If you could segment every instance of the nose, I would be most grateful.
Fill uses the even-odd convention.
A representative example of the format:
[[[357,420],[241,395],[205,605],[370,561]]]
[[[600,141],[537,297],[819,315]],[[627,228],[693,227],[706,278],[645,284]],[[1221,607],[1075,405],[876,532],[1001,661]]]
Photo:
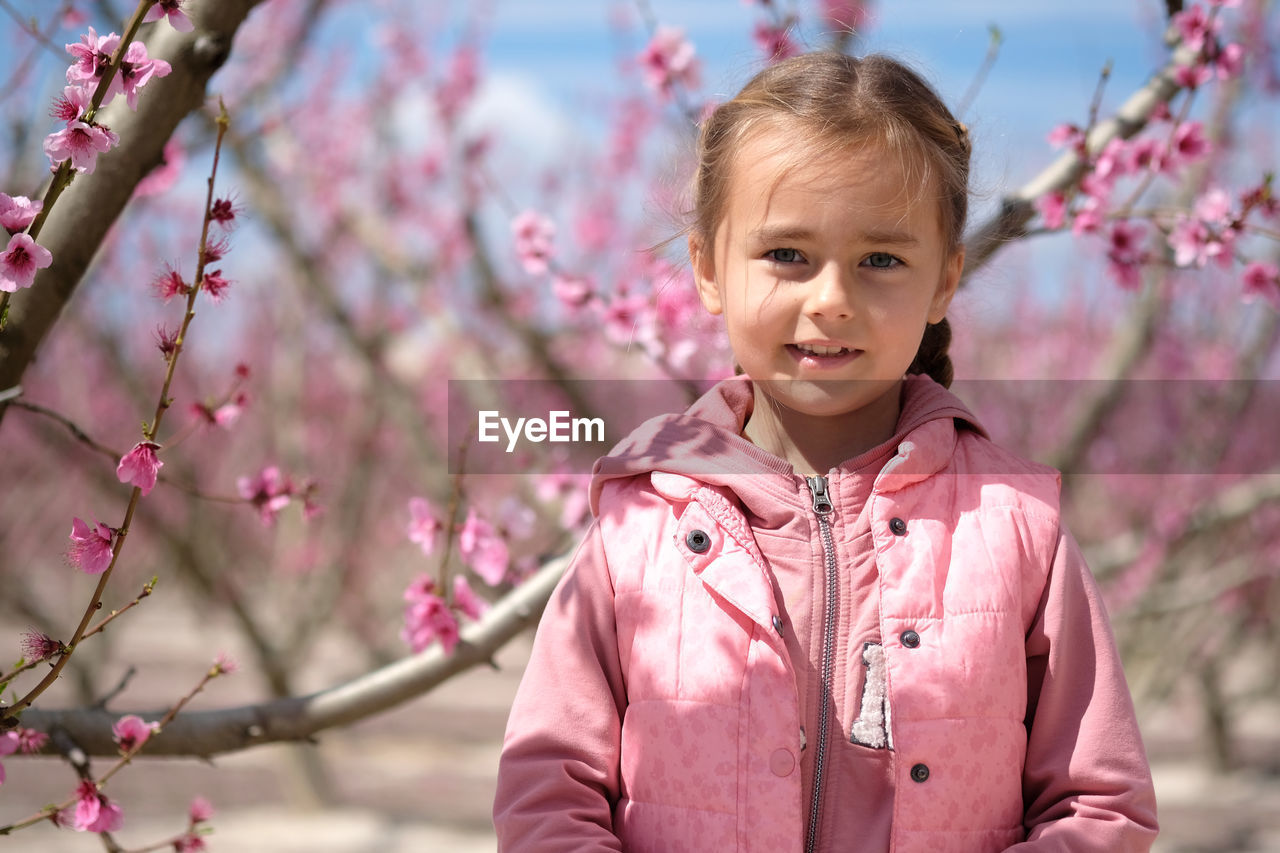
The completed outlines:
[[[851,291],[851,283],[838,266],[833,264],[827,264],[809,280],[809,286],[805,298],[804,311],[808,316],[821,317],[829,320],[838,319],[848,319],[852,314]]]

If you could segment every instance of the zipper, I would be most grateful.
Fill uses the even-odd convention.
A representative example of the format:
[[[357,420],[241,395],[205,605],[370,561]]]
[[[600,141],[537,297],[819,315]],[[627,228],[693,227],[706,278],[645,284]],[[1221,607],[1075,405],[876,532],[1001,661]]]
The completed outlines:
[[[819,527],[822,544],[827,584],[825,606],[824,634],[821,661],[821,685],[819,727],[814,760],[814,780],[805,853],[813,853],[816,847],[819,821],[819,808],[823,783],[830,722],[829,709],[831,702],[837,595],[837,577],[836,562],[831,530],[830,517],[834,508],[828,493],[827,477],[805,477],[813,498],[813,508]]]

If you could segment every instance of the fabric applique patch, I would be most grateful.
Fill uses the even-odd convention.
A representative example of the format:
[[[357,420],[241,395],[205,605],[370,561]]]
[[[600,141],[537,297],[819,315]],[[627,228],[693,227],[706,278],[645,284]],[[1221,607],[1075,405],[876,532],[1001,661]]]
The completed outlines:
[[[851,742],[875,749],[893,749],[892,735],[890,726],[891,716],[887,692],[887,668],[884,648],[881,644],[868,642],[864,646],[862,658],[866,669],[859,715],[851,727]]]

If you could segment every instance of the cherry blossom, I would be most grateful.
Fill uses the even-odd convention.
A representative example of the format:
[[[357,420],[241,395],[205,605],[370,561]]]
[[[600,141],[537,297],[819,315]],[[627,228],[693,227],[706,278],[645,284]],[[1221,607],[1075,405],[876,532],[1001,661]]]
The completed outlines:
[[[1245,267],[1243,274],[1243,298],[1247,301],[1253,301],[1260,298],[1266,300],[1275,311],[1280,311],[1280,269],[1277,265],[1263,262],[1252,262]]]
[[[10,238],[6,251],[0,255],[0,291],[13,293],[20,289],[30,287],[33,283],[38,270],[49,267],[52,263],[52,254],[25,233],[16,233]]]
[[[214,813],[213,806],[207,798],[200,796],[196,796],[191,802],[189,809],[189,820],[193,825],[209,821],[212,817]]]
[[[95,84],[109,63],[111,55],[119,44],[120,36],[114,32],[103,36],[98,36],[94,28],[90,26],[87,33],[81,36],[80,43],[64,45],[66,50],[76,60],[68,69],[66,75],[67,82],[75,86],[86,84]]]
[[[62,120],[64,124],[81,117],[91,105],[93,93],[91,89],[78,85],[69,85],[63,89],[63,94],[57,98],[51,111],[53,117]]]
[[[1043,195],[1036,199],[1035,205],[1046,228],[1055,229],[1062,227],[1065,221],[1067,209],[1067,197],[1062,191],[1054,191]]]
[[[463,559],[488,585],[497,585],[504,579],[509,565],[509,552],[505,541],[497,533],[491,524],[483,519],[471,508],[458,536],[459,551]]]
[[[179,271],[172,267],[166,265],[165,271],[152,282],[152,287],[163,301],[167,302],[177,296],[186,296],[189,292],[189,286],[184,280]]]
[[[211,670],[211,674],[222,675],[227,675],[234,674],[239,668],[239,663],[225,652],[219,652],[216,656]],[[194,819],[194,807],[195,805],[193,801],[193,821]]]
[[[223,276],[221,268],[216,270],[206,271],[202,280],[202,287],[209,295],[215,304],[221,303],[231,282]]]
[[[190,831],[174,840],[173,845],[175,853],[199,853],[208,849],[203,837],[197,833]]]
[[[76,830],[98,833],[118,830],[124,820],[120,808],[109,800],[99,791],[96,783],[86,779],[79,784],[76,793],[77,801],[74,814],[73,825]]]
[[[19,742],[17,733],[13,731],[7,731],[0,734],[0,757],[10,755],[17,751],[19,747]],[[0,784],[4,783],[6,776],[3,764],[0,762]]]
[[[1203,7],[1198,4],[1194,4],[1189,8],[1174,15],[1171,21],[1178,31],[1184,44],[1192,51],[1199,52],[1205,48],[1206,42],[1212,39],[1221,26],[1221,22],[1215,17],[1211,19]]]
[[[791,36],[789,26],[770,23],[765,21],[758,21],[753,31],[753,39],[756,45],[770,62],[776,62],[796,55],[800,51]]]
[[[1110,235],[1110,246],[1107,254],[1109,269],[1120,285],[1127,289],[1136,289],[1141,283],[1141,266],[1148,260],[1141,246],[1146,230],[1143,226],[1122,221],[1113,224]]]
[[[1210,143],[1204,134],[1203,123],[1196,121],[1188,121],[1178,126],[1174,132],[1170,148],[1168,167],[1174,167],[1184,165],[1196,161],[1209,153],[1212,147]]]
[[[694,47],[684,36],[683,30],[665,25],[659,25],[649,43],[641,54],[639,60],[649,87],[664,98],[670,97],[677,85],[689,88],[697,88],[700,70]]]
[[[180,32],[191,32],[194,28],[192,21],[185,15],[181,8],[183,0],[157,0],[156,4],[151,8],[143,19],[143,23],[156,21],[166,17],[171,27]]]
[[[129,714],[122,717],[112,726],[113,738],[119,746],[122,753],[130,753],[141,747],[159,727],[158,723],[152,722],[146,722],[136,715]]]
[[[0,225],[12,233],[24,230],[32,223],[43,207],[43,200],[31,200],[24,196],[12,197],[0,191]]]
[[[554,225],[546,218],[532,210],[526,210],[513,219],[511,227],[515,242],[515,250],[524,270],[531,275],[540,275],[547,272],[553,252]]]
[[[1053,128],[1046,137],[1050,145],[1056,148],[1071,148],[1080,154],[1084,154],[1085,137],[1081,127],[1071,123],[1062,123]]]
[[[17,734],[19,750],[25,754],[33,754],[39,752],[47,743],[50,737],[47,733],[28,728],[20,727],[14,730]]]
[[[1223,244],[1201,220],[1181,215],[1169,233],[1168,244],[1174,251],[1174,261],[1177,266],[1184,267],[1188,266],[1203,267],[1209,259],[1219,256],[1224,250]]]
[[[454,579],[453,590],[455,608],[472,620],[479,620],[490,606],[473,591],[466,577],[458,574]]]
[[[73,520],[73,527],[70,535],[72,545],[68,552],[69,561],[87,574],[99,574],[110,565],[112,558],[112,549],[115,531],[104,523],[98,522],[92,527],[76,516]]]
[[[148,495],[155,485],[159,470],[164,464],[155,453],[161,446],[148,440],[137,443],[120,461],[117,468],[117,477],[121,483],[129,483],[141,489],[143,496]]]
[[[438,639],[447,654],[451,653],[459,638],[459,630],[456,616],[445,604],[444,600],[431,591],[431,583],[413,585],[406,593],[406,599],[412,591],[414,595],[406,608],[405,621],[401,636],[415,653],[421,652]]]
[[[273,524],[279,512],[291,502],[294,487],[288,477],[283,474],[277,466],[269,466],[253,477],[242,476],[237,479],[237,489],[241,497],[258,507],[261,521],[265,527]]]
[[[579,309],[584,307],[592,301],[595,295],[594,290],[594,285],[589,278],[569,275],[557,274],[552,278],[552,292],[564,305],[572,309]]]
[[[24,659],[29,662],[36,662],[45,660],[49,658],[63,650],[63,645],[58,641],[39,631],[29,631],[23,633],[20,644]]]
[[[822,0],[820,14],[827,25],[846,32],[856,32],[864,28],[870,20],[870,13],[864,0]]]
[[[78,119],[70,121],[64,129],[49,135],[44,141],[43,148],[53,166],[70,159],[73,168],[78,172],[88,174],[95,172],[97,155],[106,152],[119,142],[118,136],[107,128],[97,125],[92,125]]]
[[[171,71],[171,66],[165,60],[149,59],[144,42],[135,41],[130,44],[123,58],[118,72],[113,78],[108,88],[107,98],[123,92],[128,106],[136,111],[138,94],[142,87],[152,79],[167,76]]]
[[[409,500],[409,507],[411,519],[409,523],[407,533],[409,540],[420,547],[424,555],[429,556],[434,550],[438,534],[442,528],[441,523],[436,519],[433,508],[425,498],[414,497]]]

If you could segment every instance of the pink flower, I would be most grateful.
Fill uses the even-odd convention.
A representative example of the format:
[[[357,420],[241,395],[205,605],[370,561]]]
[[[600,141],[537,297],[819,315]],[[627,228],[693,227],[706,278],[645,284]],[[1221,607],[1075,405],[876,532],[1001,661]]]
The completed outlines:
[[[52,254],[33,240],[27,233],[15,233],[10,239],[6,251],[0,255],[0,291],[15,292],[19,289],[30,287],[33,283],[38,270],[49,267],[52,262]]]
[[[239,668],[239,663],[233,658],[224,652],[219,652],[216,656],[212,668],[212,673],[219,675],[227,675],[234,674]],[[193,804],[193,816],[194,814],[194,802]]]
[[[273,524],[279,512],[290,503],[293,491],[292,483],[280,470],[277,466],[268,466],[253,478],[242,476],[237,479],[237,488],[241,497],[253,504],[259,509],[261,520],[265,527]]]
[[[412,497],[409,502],[409,507],[411,518],[407,532],[409,540],[420,547],[424,555],[430,556],[434,549],[437,536],[442,527],[441,523],[435,518],[434,512],[430,504],[426,499],[419,497]]]
[[[81,117],[91,104],[93,93],[92,88],[76,85],[70,85],[64,88],[63,93],[55,102],[51,112],[52,116],[66,123]]]
[[[159,470],[164,464],[155,453],[161,446],[153,442],[143,441],[136,444],[131,451],[122,458],[117,468],[117,476],[120,482],[129,483],[141,489],[143,496],[148,495],[155,485]]]
[[[234,227],[235,221],[242,209],[229,198],[215,199],[210,209],[210,219],[222,227],[229,229]]]
[[[1045,227],[1049,229],[1058,229],[1064,225],[1067,208],[1067,199],[1065,194],[1059,191],[1055,191],[1041,196],[1036,199],[1035,205],[1042,218]]]
[[[69,121],[64,129],[49,135],[44,141],[43,149],[54,166],[69,159],[77,172],[90,174],[95,171],[97,154],[106,152],[118,143],[118,136],[107,128],[88,124],[80,120]]]
[[[1174,260],[1176,265],[1182,267],[1188,266],[1203,267],[1209,259],[1220,255],[1224,248],[1223,243],[1215,237],[1206,225],[1200,220],[1181,217],[1171,230],[1168,239],[1168,244],[1174,251]]]
[[[119,807],[102,795],[93,781],[84,779],[76,790],[77,801],[74,817],[74,828],[78,831],[85,831],[97,833],[115,831],[122,825],[122,813]]]
[[[98,522],[93,528],[76,516],[73,520],[73,527],[70,537],[73,543],[67,555],[71,563],[88,574],[100,574],[110,565],[112,558],[112,549],[115,531],[104,523]]]
[[[447,654],[451,653],[459,638],[457,619],[440,597],[426,590],[430,587],[429,583],[417,585],[421,591],[415,596],[406,609],[404,626],[401,636],[416,654],[421,652],[438,639]]]
[[[19,747],[19,742],[17,733],[13,731],[7,731],[0,734],[0,757],[13,754]],[[0,764],[0,784],[4,783],[6,776],[3,764]]]
[[[1091,233],[1096,233],[1101,227],[1105,210],[1101,202],[1096,198],[1089,198],[1078,210],[1072,222],[1072,233],[1076,236]]]
[[[546,218],[531,210],[527,210],[518,215],[512,222],[511,226],[515,241],[515,250],[524,270],[531,275],[540,275],[547,272],[553,252],[554,225]]]
[[[1072,123],[1062,123],[1053,128],[1046,137],[1048,141],[1054,148],[1064,148],[1069,147],[1082,154],[1085,141],[1085,137],[1081,128]]]
[[[120,38],[118,34],[114,33],[99,37],[91,25],[87,34],[81,35],[81,43],[64,45],[66,50],[76,60],[66,71],[66,79],[71,85],[95,84],[109,64],[111,55],[119,44]]]
[[[158,0],[143,19],[143,23],[157,21],[163,17],[168,19],[171,26],[179,32],[191,32],[194,28],[193,22],[183,13],[181,7],[183,0]]]
[[[225,292],[232,283],[221,275],[221,269],[205,271],[202,283],[202,287],[209,295],[215,303],[220,303],[225,296]]]
[[[1172,20],[1174,25],[1180,33],[1183,43],[1192,51],[1199,52],[1203,50],[1207,41],[1217,32],[1221,25],[1220,21],[1215,17],[1211,21],[1204,8],[1197,3],[1187,9],[1174,15]]]
[[[1193,210],[1195,216],[1211,226],[1220,227],[1228,225],[1231,220],[1232,197],[1220,187],[1212,187],[1196,200]]]
[[[200,851],[206,851],[207,847],[202,836],[194,832],[188,832],[174,840],[173,844],[175,853],[200,853]]]
[[[582,308],[591,301],[594,295],[594,287],[589,278],[565,275],[554,275],[552,281],[552,292],[564,305],[570,308]]]
[[[171,266],[166,265],[165,271],[151,283],[158,296],[166,302],[177,296],[186,296],[189,292],[189,287],[179,272]]]
[[[1147,259],[1142,247],[1145,230],[1141,225],[1132,225],[1124,221],[1119,221],[1112,227],[1108,253],[1109,269],[1120,285],[1127,289],[1135,289],[1141,285],[1141,266]]]
[[[1243,275],[1243,291],[1245,301],[1253,301],[1259,298],[1265,299],[1275,310],[1280,311],[1280,269],[1274,264],[1259,262],[1252,262],[1246,266]]]
[[[1186,164],[1202,158],[1210,152],[1212,145],[1204,135],[1202,122],[1197,121],[1182,122],[1174,132],[1170,153],[1170,166],[1177,166]]]
[[[1217,75],[1221,80],[1228,80],[1238,77],[1243,73],[1245,56],[1243,45],[1236,43],[1230,43],[1213,53],[1211,60]]]
[[[141,747],[159,727],[155,722],[144,722],[140,717],[130,714],[122,717],[112,726],[113,738],[119,746],[122,753],[129,753]]]
[[[63,645],[42,632],[34,631],[23,632],[20,644],[20,649],[25,660],[29,662],[44,661],[63,650]]]
[[[1128,154],[1127,172],[1136,173],[1151,170],[1159,171],[1163,163],[1165,152],[1165,147],[1159,140],[1148,138],[1141,138],[1130,143],[1127,150]]]
[[[134,190],[133,198],[141,198],[159,195],[170,189],[178,181],[186,161],[184,149],[175,139],[170,139],[163,147],[160,162],[139,181]]]
[[[0,225],[12,233],[24,230],[32,223],[43,207],[43,203],[40,199],[33,201],[24,196],[11,197],[4,193],[0,193]]]
[[[799,51],[790,34],[790,27],[786,25],[779,25],[760,20],[755,26],[753,33],[753,39],[756,45],[770,62],[776,62],[795,56]]]
[[[209,800],[202,796],[196,796],[191,802],[189,810],[189,820],[193,825],[209,821],[214,814],[214,810]]]
[[[130,108],[136,112],[138,93],[150,79],[167,76],[171,71],[171,66],[165,60],[149,59],[145,44],[136,40],[130,44],[122,60],[119,71],[113,78],[108,90],[107,97],[123,92]]]
[[[1189,89],[1196,89],[1208,82],[1213,77],[1213,70],[1205,64],[1197,64],[1189,66],[1178,66],[1174,73],[1175,80],[1179,86]]]
[[[699,65],[693,45],[684,38],[683,30],[663,25],[657,28],[653,37],[640,56],[639,60],[648,86],[664,98],[670,97],[676,85],[681,85],[687,88],[696,88],[699,80]]]
[[[460,574],[454,577],[453,591],[455,608],[472,620],[479,620],[488,609],[489,604],[475,594],[465,576]]]
[[[501,583],[507,572],[509,561],[509,552],[505,542],[488,522],[478,516],[472,507],[458,535],[459,552],[462,558],[487,584],[494,585]]]
[[[860,32],[870,21],[870,15],[866,3],[862,0],[822,0],[820,13],[824,22],[829,26],[844,32]]]
[[[19,727],[16,731],[19,749],[25,754],[33,754],[42,750],[49,740],[49,735],[43,732],[28,728]]]
[[[461,44],[452,56],[448,73],[438,86],[436,92],[436,102],[445,124],[453,124],[474,95],[479,79],[479,59],[475,46],[468,44]]]

